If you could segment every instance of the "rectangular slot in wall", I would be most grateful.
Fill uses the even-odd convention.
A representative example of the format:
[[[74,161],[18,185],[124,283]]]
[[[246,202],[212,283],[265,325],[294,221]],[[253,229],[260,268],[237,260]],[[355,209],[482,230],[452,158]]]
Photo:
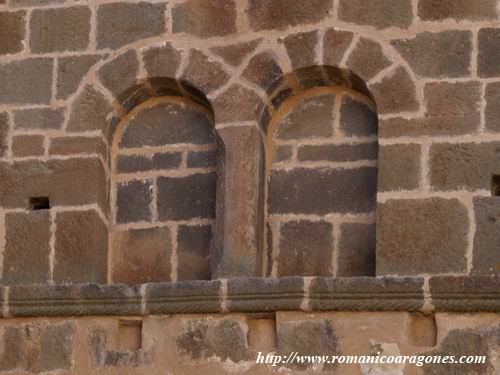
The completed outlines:
[[[117,350],[122,352],[127,351],[133,352],[142,349],[142,321],[140,320],[126,319],[128,320],[119,320],[118,332],[117,339]]]
[[[39,210],[50,209],[50,204],[49,197],[31,197],[30,199],[29,197],[29,202],[28,209],[31,210]]]
[[[491,181],[491,190],[492,196],[500,196],[500,175],[493,175]]]

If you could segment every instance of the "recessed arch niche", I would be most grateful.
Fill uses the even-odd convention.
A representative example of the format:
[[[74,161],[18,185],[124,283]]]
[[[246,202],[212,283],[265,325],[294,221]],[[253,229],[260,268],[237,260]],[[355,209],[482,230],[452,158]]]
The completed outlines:
[[[265,132],[266,163],[265,168],[265,205],[264,209],[266,240],[263,266],[265,275],[275,277],[299,275],[304,276],[375,276],[377,166],[378,150],[377,132],[378,120],[375,104],[369,92],[361,79],[348,71],[330,67],[322,66],[301,69],[281,78],[274,87],[269,96],[270,105],[262,125]]]

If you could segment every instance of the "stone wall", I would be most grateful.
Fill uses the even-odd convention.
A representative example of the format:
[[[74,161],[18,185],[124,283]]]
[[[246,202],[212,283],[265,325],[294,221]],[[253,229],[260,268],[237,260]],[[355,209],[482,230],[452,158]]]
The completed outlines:
[[[181,373],[193,371],[267,373],[273,369],[255,366],[252,361],[258,350],[306,350],[353,354],[380,350],[405,353],[464,351],[488,352],[489,363],[479,368],[459,368],[457,373],[495,374],[498,370],[499,320],[487,312],[499,312],[500,270],[500,147],[500,32],[497,0],[87,0],[0,0],[0,272],[2,300],[2,346],[15,348],[0,357],[0,371],[88,373]],[[121,284],[128,302],[118,309],[105,284]],[[401,373],[400,369],[338,368],[339,373]],[[426,367],[404,373],[446,373],[447,369]],[[367,334],[358,333],[360,321],[366,321]]]

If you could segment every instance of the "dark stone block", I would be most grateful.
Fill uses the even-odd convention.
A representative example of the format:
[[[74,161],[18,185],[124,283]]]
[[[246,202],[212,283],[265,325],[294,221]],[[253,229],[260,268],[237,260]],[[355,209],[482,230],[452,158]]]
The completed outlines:
[[[278,266],[278,276],[332,276],[333,234],[332,224],[325,222],[313,222],[304,220],[282,223],[280,230],[279,255],[277,260]],[[276,232],[272,235],[278,235]]]
[[[306,99],[292,108],[290,112],[285,117],[279,121],[276,132],[277,137],[284,140],[323,137],[329,137],[333,135],[334,110],[335,98],[335,94],[325,94],[327,95],[316,96]]]
[[[118,3],[102,4],[98,7],[97,16],[97,48],[111,48],[116,49],[122,46],[133,42],[162,34],[165,32],[165,10],[166,4],[155,4],[141,1],[137,3]]]
[[[318,31],[312,31],[310,32],[305,32],[289,35],[283,41],[284,44],[292,64],[292,68],[296,69],[297,68],[306,67],[314,65],[316,52],[316,45],[318,42]]]
[[[472,271],[473,274],[487,274],[500,275],[500,251],[497,250],[500,248],[500,218],[498,214],[500,211],[500,197],[474,198],[474,206],[476,225],[472,263],[473,266]]]
[[[216,123],[243,121],[253,121],[257,118],[256,114],[261,103],[260,97],[252,90],[250,90],[238,84],[234,84],[216,98],[213,102]]]
[[[189,0],[183,3],[175,5],[172,10],[173,28],[174,33],[184,32],[190,34],[203,38],[228,35],[237,31],[236,22],[236,7],[234,1],[230,0],[206,0],[202,2],[195,0]]]
[[[134,50],[130,50],[119,55],[112,60],[108,62],[99,69],[97,73],[99,79],[106,88],[120,101],[122,101],[130,88],[134,86],[136,82],[139,68],[139,63],[137,54]]]
[[[5,112],[0,112],[0,157],[4,157],[7,152],[8,144],[7,145],[8,140],[9,126],[9,118],[7,113]]]
[[[215,142],[215,138],[213,130],[213,122],[207,114],[192,106],[182,106],[175,104],[159,104],[149,109],[143,110],[132,119],[125,130],[121,140],[120,146],[126,148],[149,146],[159,146],[179,143],[198,144],[210,144]]]
[[[47,371],[64,370],[68,371],[72,369],[73,365],[73,346],[77,328],[74,321],[65,321],[58,324],[47,324],[42,330],[40,341],[40,351],[38,359],[33,369],[35,371],[45,372]]]
[[[377,160],[378,152],[378,142],[370,142],[372,143],[338,144],[312,145],[300,145],[298,148],[298,152],[297,156],[299,161],[322,161],[345,162],[352,162],[362,160]]]
[[[177,277],[179,281],[188,280],[211,280],[210,257],[210,251],[212,235],[212,231],[211,227],[207,225],[203,226],[192,226],[182,225],[178,227],[177,240]]]
[[[278,63],[279,60],[274,51],[267,50],[252,57],[242,75],[243,77],[265,89],[268,89],[283,73]]]
[[[345,31],[333,29],[329,29],[324,32],[323,47],[323,63],[326,65],[335,66],[339,66],[343,58],[346,51],[350,45],[353,39],[353,33]]]
[[[216,173],[199,173],[185,177],[159,177],[157,181],[158,189],[158,209],[160,220],[185,220],[195,218],[215,218]]]
[[[194,49],[190,51],[187,65],[184,70],[182,78],[192,86],[196,87],[206,94],[221,87],[223,85],[229,80],[230,76],[225,71],[222,65],[207,56],[201,51]]]
[[[170,43],[166,42],[162,47],[153,47],[146,50],[142,53],[145,68],[148,73],[148,76],[153,77],[174,77],[181,62],[181,53],[173,47]]]
[[[11,147],[13,156],[16,157],[43,156],[45,152],[45,137],[42,135],[17,135],[12,137],[12,143]]]
[[[273,159],[273,163],[277,163],[286,161],[290,161],[292,157],[292,147],[288,145],[276,145],[274,146]]]
[[[180,153],[159,153],[151,155],[119,155],[117,161],[117,169],[118,173],[132,173],[141,171],[156,170],[175,169],[179,167],[181,160]]]
[[[282,30],[290,26],[296,26],[302,24],[315,23],[327,17],[333,6],[333,0],[296,0],[292,2],[285,0],[274,0],[270,2],[266,0],[250,0],[245,11],[249,19],[250,27],[255,31],[275,29]]]
[[[18,11],[16,12],[0,12],[0,23],[2,26],[2,30],[0,30],[0,55],[11,54],[21,52],[24,48],[24,44],[23,42],[26,35],[26,28],[25,23],[26,15],[26,11]]]
[[[282,355],[291,355],[291,353],[297,352],[301,355],[320,355],[331,356],[339,353],[339,341],[331,323],[329,320],[304,320],[300,321],[290,321],[279,324],[277,328],[278,353]],[[303,363],[291,361],[284,366],[298,370],[304,370],[313,366],[308,363]],[[332,370],[338,364],[326,364],[323,368]]]
[[[347,61],[347,66],[356,74],[366,82],[367,82],[384,69],[389,67],[392,63],[386,56],[380,44],[369,39],[361,38],[357,44],[356,47],[351,53]]]
[[[52,84],[53,58],[31,58],[29,59],[9,62],[0,65],[0,87],[3,87],[0,91],[0,104],[49,104],[51,96]]]
[[[170,231],[168,227],[155,227],[157,228],[137,229],[132,229],[115,233],[113,248],[114,253],[113,270],[113,282],[132,285],[141,283],[171,281],[171,265],[172,243]]]
[[[3,274],[2,281],[6,284],[29,284],[36,283],[40,284],[47,283],[50,279],[50,267],[49,263],[50,245],[50,212],[47,210],[41,210],[22,213],[7,213],[5,218],[6,234],[6,239],[3,262]]]
[[[305,169],[299,168],[288,171],[276,170],[272,171],[269,184],[269,212],[274,213],[290,213],[325,214],[333,212],[352,213],[362,213],[371,212],[375,209],[377,169],[370,167],[361,167],[354,169],[340,169],[336,170],[324,168],[316,169]]]
[[[464,206],[456,199],[432,198],[419,200],[390,200],[378,206],[378,221],[377,275],[408,275],[435,274],[457,272],[465,272],[467,268],[467,251],[468,213]]]
[[[207,151],[198,151],[200,152],[192,151],[188,152],[187,159],[187,166],[190,168],[200,168],[215,167],[217,163],[217,154],[218,156],[217,150],[211,150]]]
[[[380,147],[379,158],[378,191],[384,191],[411,190],[419,188],[421,176],[421,146],[417,144],[395,144],[393,145],[384,145]]]
[[[17,129],[39,129],[43,130],[58,129],[62,127],[64,120],[64,114],[61,108],[56,109],[46,108],[37,108],[33,109],[18,110],[14,111],[14,127]]]
[[[111,105],[106,99],[102,93],[92,86],[87,85],[75,100],[71,110],[67,128],[67,132],[74,132],[98,130],[106,131],[108,127],[108,117],[112,112],[113,109]],[[109,127],[111,128],[111,123]]]
[[[89,42],[91,10],[87,7],[81,7],[76,7],[49,9],[36,9],[31,13],[30,28],[30,48],[32,52],[37,53],[59,52],[70,51],[81,51],[88,47]]]
[[[434,33],[428,32],[419,33],[412,39],[393,40],[391,43],[396,49],[408,62],[412,69],[418,77],[439,78],[447,78],[464,77],[469,75],[470,71],[472,44],[472,35],[471,31],[453,30]]]
[[[412,4],[411,0],[372,0],[368,1],[358,0],[340,0],[338,12],[338,16],[340,20],[353,23],[360,25],[369,25],[379,29],[394,27],[406,29],[411,25],[413,18]]]
[[[262,38],[260,38],[255,40],[226,46],[226,45],[209,49],[215,54],[223,58],[225,62],[226,62],[233,66],[239,66],[248,55],[255,51],[258,45],[262,42]]]
[[[497,2],[494,0],[484,0],[480,2],[467,0],[420,0],[418,4],[418,16],[423,20],[429,20],[436,21],[451,18],[458,21],[465,20],[470,20],[474,21],[483,20],[492,20],[497,18],[496,6]]]
[[[364,276],[375,276],[375,266],[376,260],[375,256],[376,250],[376,224],[345,223],[341,225],[341,231],[338,248],[338,252],[336,260],[338,266],[336,276],[341,277]]]
[[[54,280],[58,283],[92,282],[103,283],[107,283],[108,235],[108,230],[106,225],[95,211],[70,211],[58,213],[56,217],[56,227]]]
[[[481,77],[496,77],[500,76],[500,69],[497,63],[500,56],[498,49],[500,45],[500,30],[496,28],[486,28],[480,30],[478,34],[478,75]]]
[[[121,284],[106,285],[98,284],[86,284],[81,286],[81,297],[82,303],[80,306],[80,313],[83,315],[138,315],[142,313],[142,297],[140,293],[140,287],[131,287]]]
[[[500,132],[500,83],[495,82],[486,84],[485,97],[486,102],[485,115],[485,126],[488,132]]]
[[[116,221],[119,223],[124,223],[142,221],[151,221],[151,215],[150,207],[152,199],[152,181],[148,180],[134,180],[118,184],[117,197],[117,206]]]
[[[500,159],[499,142],[486,142],[478,144],[476,143],[449,144],[445,143],[432,145],[429,152],[430,160],[430,167],[429,176],[432,187],[436,190],[446,191],[464,189],[469,190],[483,189],[490,190],[491,186],[491,175],[500,173],[499,163]]]

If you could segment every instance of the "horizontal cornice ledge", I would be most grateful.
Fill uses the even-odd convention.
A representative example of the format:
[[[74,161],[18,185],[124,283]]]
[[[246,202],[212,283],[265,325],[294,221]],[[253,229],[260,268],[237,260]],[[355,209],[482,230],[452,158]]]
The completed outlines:
[[[116,315],[133,315],[240,312],[244,313],[284,311],[424,311],[429,312],[429,305],[432,311],[465,312],[500,312],[500,276],[439,276],[430,278],[428,291],[424,294],[424,279],[416,277],[364,277],[342,278],[291,277],[277,278],[248,278],[206,281],[188,281],[173,283],[154,283],[138,285],[131,287],[121,284],[100,285],[94,284],[1,286],[2,317],[87,316]]]

